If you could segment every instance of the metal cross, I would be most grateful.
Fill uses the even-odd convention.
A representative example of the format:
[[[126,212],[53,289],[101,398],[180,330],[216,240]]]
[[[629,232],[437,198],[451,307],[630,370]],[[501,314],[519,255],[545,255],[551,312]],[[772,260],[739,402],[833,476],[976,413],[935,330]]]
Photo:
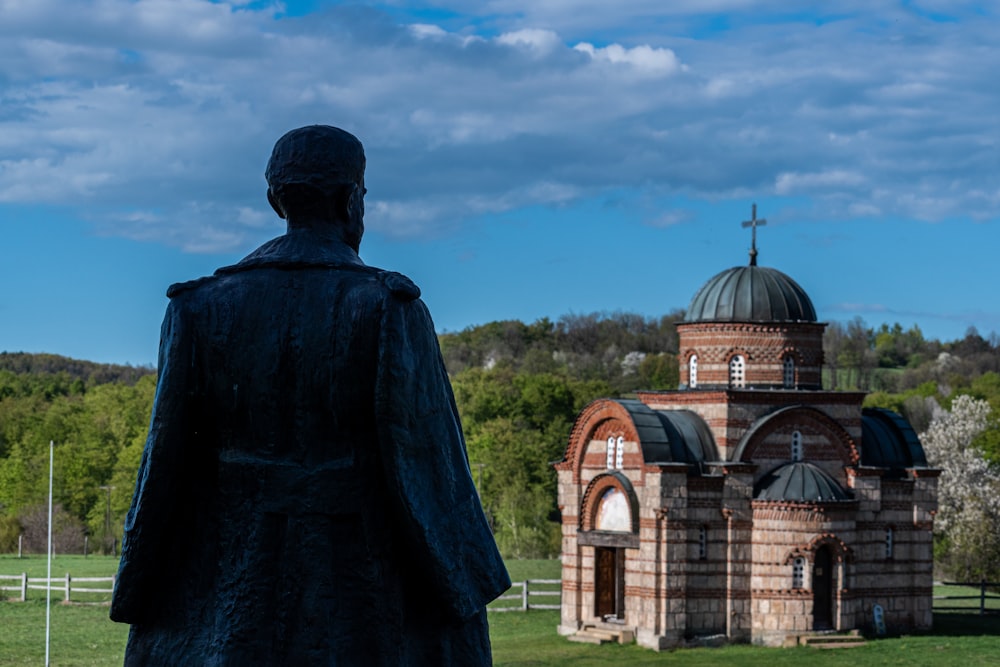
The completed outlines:
[[[756,227],[766,225],[767,221],[763,218],[759,219],[756,216],[756,203],[753,203],[752,208],[752,216],[751,220],[742,222],[742,228],[751,227],[752,229],[752,246],[750,252],[750,265],[755,267],[757,263],[756,234]]]

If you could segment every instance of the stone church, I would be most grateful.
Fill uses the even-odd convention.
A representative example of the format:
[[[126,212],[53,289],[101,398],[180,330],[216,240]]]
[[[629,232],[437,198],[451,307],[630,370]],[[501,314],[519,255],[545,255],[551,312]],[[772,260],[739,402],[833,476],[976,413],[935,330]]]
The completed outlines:
[[[931,628],[932,618],[932,524],[937,505],[937,470],[928,467],[921,444],[909,423],[895,412],[862,408],[864,393],[822,390],[823,329],[808,294],[787,274],[757,264],[755,211],[749,264],[715,274],[695,295],[678,330],[681,380],[677,391],[640,391],[633,399],[599,399],[586,406],[576,419],[563,460],[556,465],[563,525],[561,634],[573,635],[596,627],[657,650],[708,640],[782,645],[815,631],[871,630],[876,605],[881,607],[889,633]]]

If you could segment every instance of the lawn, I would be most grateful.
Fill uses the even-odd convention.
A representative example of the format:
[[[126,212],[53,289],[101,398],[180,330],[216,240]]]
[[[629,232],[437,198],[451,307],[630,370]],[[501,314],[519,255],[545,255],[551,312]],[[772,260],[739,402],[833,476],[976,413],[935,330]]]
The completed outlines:
[[[558,611],[532,611],[489,614],[496,667],[531,667],[552,666],[593,667],[610,665],[645,666],[683,665],[689,667],[728,664],[753,667],[799,667],[806,662],[811,667],[857,667],[897,665],[974,667],[1000,665],[1000,616],[981,617],[966,613],[935,613],[935,633],[870,641],[866,647],[836,651],[821,651],[806,648],[774,649],[746,646],[733,646],[716,649],[690,649],[660,653],[634,646],[573,644],[556,633],[559,617]],[[52,608],[52,666],[120,666],[128,628],[108,620],[106,605],[54,604]],[[42,664],[44,656],[45,605],[43,592],[39,591],[27,602],[0,602],[0,667]],[[110,576],[117,566],[114,558],[61,556],[56,558],[52,575],[62,577],[68,571],[74,576]],[[508,564],[513,580],[558,578],[558,561],[515,561]],[[26,572],[31,576],[45,576],[45,560],[40,557],[20,559],[0,556],[0,575]],[[953,588],[946,594],[957,594]]]

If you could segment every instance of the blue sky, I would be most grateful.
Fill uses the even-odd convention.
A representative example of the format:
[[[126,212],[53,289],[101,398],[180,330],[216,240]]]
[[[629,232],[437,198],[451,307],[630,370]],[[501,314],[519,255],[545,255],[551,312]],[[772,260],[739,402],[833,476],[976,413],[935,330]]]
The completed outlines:
[[[405,272],[420,285],[439,329],[453,331],[493,320],[622,310],[657,316],[687,306],[696,289],[718,271],[746,262],[750,237],[739,225],[758,203],[760,263],[786,271],[810,293],[822,321],[917,324],[929,336],[951,341],[975,325],[983,335],[1000,330],[994,273],[1000,238],[1000,88],[996,84],[1000,27],[995,4],[945,1],[796,3],[761,0],[475,0],[423,2],[209,2],[202,0],[7,0],[0,13],[0,351],[48,352],[103,362],[154,363],[167,286],[233,262],[284,229],[265,201],[263,169],[274,141],[288,129],[312,123],[337,124],[362,138],[368,157],[365,262]]]

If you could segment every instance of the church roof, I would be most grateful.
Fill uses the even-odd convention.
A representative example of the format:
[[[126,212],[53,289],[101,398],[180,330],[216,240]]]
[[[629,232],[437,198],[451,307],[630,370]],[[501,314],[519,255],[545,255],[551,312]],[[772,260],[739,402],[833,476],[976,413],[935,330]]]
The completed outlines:
[[[813,304],[804,290],[791,278],[777,269],[752,265],[733,267],[714,276],[694,295],[685,317],[686,322],[716,321],[739,322],[773,322],[794,321],[815,322],[817,318]]]
[[[897,413],[888,410],[876,408],[864,408],[862,414],[861,465],[898,469],[928,466],[922,445],[914,430],[907,420]]]
[[[754,498],[758,500],[812,502],[851,501],[851,496],[830,475],[812,463],[799,461],[785,464],[773,470],[766,475],[755,485]]]
[[[709,427],[700,416],[690,410],[655,410],[640,401],[632,399],[621,399],[616,401],[628,411],[638,435],[645,463],[687,463],[691,464],[718,460],[718,454],[715,442]]]

